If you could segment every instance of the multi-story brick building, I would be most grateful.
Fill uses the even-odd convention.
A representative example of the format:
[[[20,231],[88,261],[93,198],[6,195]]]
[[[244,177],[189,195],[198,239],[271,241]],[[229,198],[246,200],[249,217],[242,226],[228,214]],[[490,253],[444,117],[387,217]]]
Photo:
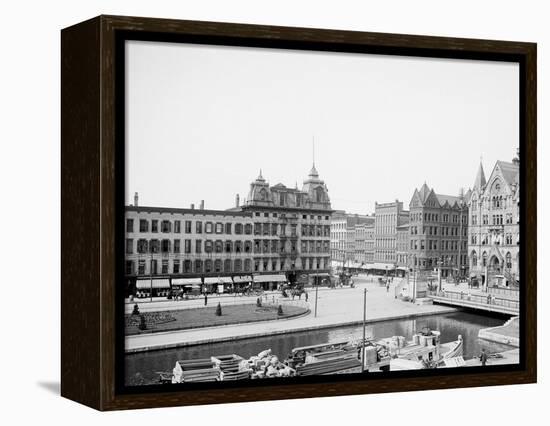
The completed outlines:
[[[332,212],[327,187],[320,177],[314,165],[301,189],[287,187],[280,183],[271,187],[260,173],[257,179],[251,183],[247,201],[239,208],[242,212],[251,215],[254,224],[253,239],[253,272],[261,274],[285,273],[291,282],[297,279],[305,280],[309,277],[328,277],[330,270],[330,227]]]
[[[375,221],[374,230],[375,244],[374,261],[378,264],[376,269],[394,269],[396,265],[397,259],[396,251],[397,245],[397,227],[409,221],[409,212],[403,209],[403,203],[397,200],[395,202],[385,203],[375,203]]]
[[[374,216],[346,213],[345,211],[339,210],[334,213],[331,222],[331,255],[334,266],[341,267],[345,261],[346,264],[350,262],[360,263],[367,262],[366,258],[368,249],[372,244],[372,228],[374,221]]]
[[[135,205],[127,206],[125,216],[126,237],[125,244],[126,275],[129,294],[149,295],[152,287],[154,295],[164,295],[173,285],[213,285],[225,282],[232,283],[231,276],[250,275],[253,271],[253,222],[251,213],[217,210],[196,209],[193,207],[186,209],[179,208],[139,207],[136,193]]]
[[[468,230],[468,249],[470,272],[471,277],[476,279],[483,285],[503,284],[509,286],[519,285],[519,159],[515,158],[512,162],[497,161],[488,180],[485,179],[483,167],[481,162],[476,178],[469,203],[470,219]]]
[[[408,265],[409,245],[409,222],[403,224],[396,227],[396,263],[398,268],[400,268],[400,271],[405,271]]]
[[[420,190],[415,189],[409,207],[410,211],[409,238],[409,267],[417,269],[433,269],[440,268],[442,277],[453,276],[465,276],[468,268],[467,253],[468,217],[468,203],[471,191],[459,196],[453,196],[438,194],[424,183]]]

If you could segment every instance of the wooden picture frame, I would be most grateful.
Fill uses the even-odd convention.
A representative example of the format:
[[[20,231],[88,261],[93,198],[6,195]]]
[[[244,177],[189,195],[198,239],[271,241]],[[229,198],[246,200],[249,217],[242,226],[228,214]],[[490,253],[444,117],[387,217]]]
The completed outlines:
[[[62,201],[61,392],[63,396],[99,410],[110,410],[298,398],[528,383],[536,382],[537,349],[536,298],[537,235],[536,96],[536,43],[467,39],[298,28],[114,16],[99,16],[61,31],[62,109],[62,140],[61,161]],[[123,339],[120,335],[120,309],[117,305],[121,290],[117,283],[121,268],[120,253],[124,253],[122,239],[115,237],[123,226],[123,217],[121,213],[124,171],[123,140],[124,92],[120,80],[124,67],[123,47],[126,39],[325,51],[517,62],[520,67],[520,147],[522,154],[520,177],[522,182],[521,233],[530,237],[522,238],[520,363],[517,368],[472,369],[468,374],[461,370],[421,374],[410,372],[388,376],[374,376],[366,379],[326,376],[323,380],[295,383],[281,381],[239,384],[225,387],[198,387],[187,390],[170,391],[157,387],[140,392],[127,392],[117,382],[120,366],[118,358]]]

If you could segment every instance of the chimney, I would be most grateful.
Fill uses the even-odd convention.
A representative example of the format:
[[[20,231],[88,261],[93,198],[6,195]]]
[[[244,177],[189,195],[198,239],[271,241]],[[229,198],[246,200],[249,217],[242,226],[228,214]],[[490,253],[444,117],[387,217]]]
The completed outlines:
[[[135,192],[134,197],[134,206],[136,206],[137,208],[138,204],[138,192]]]
[[[191,210],[194,210],[195,209],[195,205],[192,203],[190,206]]]
[[[240,202],[239,195],[240,194],[236,194],[235,201],[235,207],[239,207]]]
[[[204,200],[201,200],[200,205],[200,209],[203,210],[204,210]]]

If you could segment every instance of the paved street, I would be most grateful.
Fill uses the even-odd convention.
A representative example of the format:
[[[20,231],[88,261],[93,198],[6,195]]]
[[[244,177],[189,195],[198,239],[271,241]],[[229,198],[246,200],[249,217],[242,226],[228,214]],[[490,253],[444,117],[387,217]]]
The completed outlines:
[[[284,333],[290,331],[300,331],[322,327],[347,324],[363,321],[363,290],[367,287],[367,320],[372,321],[427,314],[454,312],[455,308],[433,305],[418,306],[408,302],[404,302],[394,298],[394,285],[399,284],[397,278],[388,291],[377,283],[364,277],[354,277],[356,288],[320,289],[318,293],[317,308],[317,318],[314,314],[315,308],[315,292],[309,292],[309,303],[311,311],[309,315],[295,319],[271,321],[258,323],[205,328],[164,333],[159,333],[130,336],[126,338],[126,351],[146,350],[148,348],[163,348],[218,341],[229,340],[236,337],[253,337]],[[188,302],[153,302],[152,307],[162,303],[161,308],[172,309],[176,305]],[[147,309],[144,304],[140,304],[140,310]],[[217,303],[216,298],[211,298],[209,302]]]

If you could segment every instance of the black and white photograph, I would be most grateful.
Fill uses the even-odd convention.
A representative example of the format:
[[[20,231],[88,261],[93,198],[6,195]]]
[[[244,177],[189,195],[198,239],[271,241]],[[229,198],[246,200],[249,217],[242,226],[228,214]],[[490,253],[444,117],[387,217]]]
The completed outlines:
[[[124,385],[132,387],[226,381],[249,381],[347,374],[390,375],[395,371],[511,367],[520,363],[520,196],[520,65],[515,62],[435,58],[150,41],[125,40],[124,221],[124,307]]]

